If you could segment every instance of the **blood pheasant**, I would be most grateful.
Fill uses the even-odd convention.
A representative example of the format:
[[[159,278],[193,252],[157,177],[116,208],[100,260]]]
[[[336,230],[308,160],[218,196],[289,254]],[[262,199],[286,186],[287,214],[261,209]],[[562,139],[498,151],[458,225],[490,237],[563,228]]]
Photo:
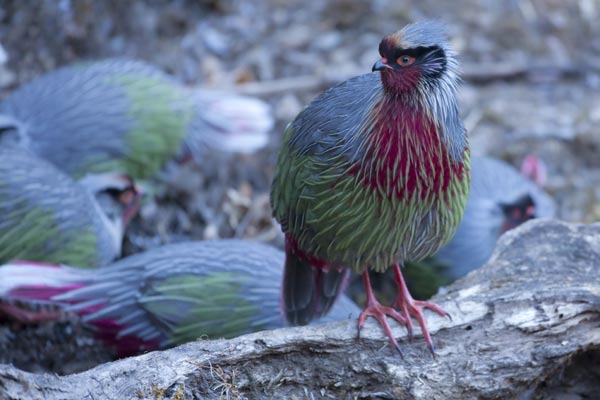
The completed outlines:
[[[272,186],[271,199],[274,215],[281,224],[286,237],[286,262],[282,289],[286,316],[292,324],[304,324],[327,312],[341,291],[348,268],[363,274],[368,303],[358,319],[359,330],[368,316],[376,317],[394,348],[399,348],[386,320],[387,315],[412,329],[411,315],[418,320],[429,347],[434,351],[421,309],[430,309],[441,315],[446,313],[434,304],[413,300],[405,285],[400,267],[406,260],[419,260],[431,255],[452,238],[462,218],[469,191],[469,152],[467,136],[458,112],[456,94],[458,78],[457,65],[441,26],[434,22],[421,22],[409,25],[382,40],[379,46],[381,59],[376,62],[371,73],[353,78],[323,93],[304,109],[286,129]],[[373,295],[367,270],[384,271],[391,265],[394,269],[399,293],[391,307],[382,306]]]

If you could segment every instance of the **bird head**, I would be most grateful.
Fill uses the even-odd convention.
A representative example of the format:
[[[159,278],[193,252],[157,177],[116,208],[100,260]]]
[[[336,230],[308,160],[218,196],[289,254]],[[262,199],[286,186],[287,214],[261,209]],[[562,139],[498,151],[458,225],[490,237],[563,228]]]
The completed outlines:
[[[0,114],[0,146],[5,147],[12,145],[19,145],[26,146],[30,143],[26,133],[26,125],[10,115]]]
[[[503,233],[516,227],[527,221],[536,217],[536,205],[533,199],[529,194],[525,194],[509,204],[500,204],[500,208],[504,216],[504,221],[501,228],[501,232]]]
[[[95,198],[103,212],[111,223],[122,226],[124,229],[136,214],[141,206],[142,192],[135,183],[132,178],[127,175],[121,174],[105,173],[107,174],[95,174],[87,175],[78,182],[82,183]]]
[[[379,48],[381,59],[374,64],[372,71],[379,71],[384,88],[389,92],[395,93],[412,92],[426,93],[432,87],[446,84],[453,88],[458,81],[457,64],[454,58],[454,53],[449,47],[444,31],[444,26],[438,22],[430,21],[425,21],[408,25],[401,30],[391,35],[384,37],[380,43]]]

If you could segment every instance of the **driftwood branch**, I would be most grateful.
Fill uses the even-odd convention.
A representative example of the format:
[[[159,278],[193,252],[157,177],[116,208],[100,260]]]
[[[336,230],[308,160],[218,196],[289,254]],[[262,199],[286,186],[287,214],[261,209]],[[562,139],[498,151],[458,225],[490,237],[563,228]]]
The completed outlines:
[[[592,367],[571,374],[569,365],[586,360],[597,369],[594,376],[581,384],[597,394],[599,389],[597,363],[589,362],[600,350],[600,225],[574,225],[556,222],[534,221],[504,236],[489,264],[448,288],[447,293],[434,299],[453,315],[452,321],[428,313],[427,320],[438,350],[435,358],[429,355],[419,331],[410,343],[402,326],[395,329],[404,353],[404,360],[391,350],[378,326],[369,320],[358,341],[355,321],[346,321],[325,325],[283,329],[253,334],[230,340],[199,341],[161,352],[155,352],[102,365],[88,371],[63,377],[23,372],[11,366],[0,364],[0,399],[38,398],[53,399],[101,399],[158,398],[163,399],[252,398],[367,398],[414,399],[479,398],[486,399],[529,398],[559,387],[566,376],[581,380],[594,374]]]

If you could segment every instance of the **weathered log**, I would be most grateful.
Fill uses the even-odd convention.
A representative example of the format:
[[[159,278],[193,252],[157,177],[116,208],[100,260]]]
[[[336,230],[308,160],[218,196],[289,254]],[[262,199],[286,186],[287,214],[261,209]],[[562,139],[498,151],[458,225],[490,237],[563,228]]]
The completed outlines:
[[[407,341],[405,328],[396,327],[394,331],[400,339],[404,359],[390,349],[378,325],[369,321],[357,340],[355,320],[325,325],[283,329],[247,335],[231,340],[197,341],[170,350],[151,353],[102,365],[82,373],[64,376],[28,373],[7,365],[0,365],[0,399],[42,398],[47,399],[117,399],[158,398],[162,399],[247,398],[337,398],[443,399],[454,398],[497,399],[543,397],[565,388],[564,378],[570,378],[568,385],[579,385],[577,390],[599,393],[598,364],[600,345],[600,224],[580,225],[549,221],[533,221],[503,236],[490,262],[484,267],[449,287],[446,293],[433,299],[453,315],[451,321],[428,313],[427,318],[437,349],[435,358],[429,354],[418,329],[412,342]],[[585,361],[588,371],[574,369],[569,365]]]

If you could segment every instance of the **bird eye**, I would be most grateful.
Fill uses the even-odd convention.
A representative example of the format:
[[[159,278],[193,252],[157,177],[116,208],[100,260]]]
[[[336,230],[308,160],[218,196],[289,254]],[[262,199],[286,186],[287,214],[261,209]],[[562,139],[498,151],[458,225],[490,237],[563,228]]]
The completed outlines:
[[[123,203],[124,204],[129,204],[133,202],[135,195],[135,193],[130,189],[128,189],[119,194],[117,198],[119,202]]]
[[[398,65],[403,67],[410,66],[415,60],[415,58],[411,56],[407,55],[400,55],[402,56],[398,57],[396,61]]]

